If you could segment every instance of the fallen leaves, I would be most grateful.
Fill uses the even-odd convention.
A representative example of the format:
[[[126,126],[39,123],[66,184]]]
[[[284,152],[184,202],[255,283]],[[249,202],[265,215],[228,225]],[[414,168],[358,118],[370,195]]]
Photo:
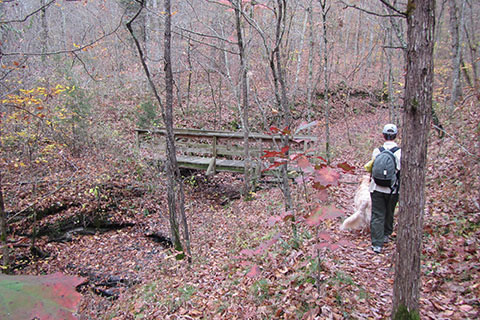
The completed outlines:
[[[142,190],[129,174],[137,168],[130,169],[102,182],[97,193],[93,183],[83,185],[92,172],[100,173],[105,170],[98,166],[81,166],[82,177],[78,184],[62,193],[61,202],[69,204],[70,210],[110,210],[115,221],[134,220],[138,224],[128,229],[89,236],[74,236],[71,243],[49,243],[46,247],[56,258],[26,267],[23,272],[42,272],[68,269],[74,272],[84,271],[126,275],[140,282],[137,286],[124,287],[117,302],[111,302],[85,291],[83,314],[93,319],[108,313],[119,319],[139,317],[162,319],[167,317],[222,319],[260,318],[262,314],[287,319],[343,319],[345,314],[354,319],[388,318],[391,309],[395,243],[388,243],[382,255],[371,254],[369,234],[360,232],[338,233],[339,216],[351,210],[355,178],[349,163],[355,163],[354,153],[346,148],[344,159],[335,167],[350,173],[350,183],[342,184],[337,172],[327,167],[319,168],[321,174],[312,178],[318,189],[310,193],[315,204],[330,201],[331,206],[305,207],[305,211],[297,211],[298,234],[302,241],[296,247],[292,241],[291,219],[294,213],[284,211],[281,190],[273,188],[258,191],[252,201],[230,201],[219,207],[220,200],[210,190],[223,191],[229,186],[233,189],[238,188],[233,177],[215,176],[210,183],[187,192],[189,223],[192,227],[193,265],[190,267],[167,257],[175,255],[144,237],[145,231],[166,228],[165,203],[161,189],[158,193]],[[423,289],[421,303],[421,318],[478,319],[480,290],[479,271],[478,214],[469,213],[464,218],[459,201],[447,202],[456,197],[458,186],[434,171],[430,171],[441,183],[432,184],[427,195],[429,200],[425,218],[422,269]],[[309,170],[308,158],[295,158],[301,168]],[[449,163],[437,163],[437,168],[443,173],[450,173]],[[294,186],[292,194],[303,196],[303,189]],[[21,205],[27,204],[27,197],[21,196]],[[452,217],[454,210],[460,210],[461,214]],[[109,198],[111,202],[101,199],[102,194]],[[23,188],[19,194],[29,194]],[[316,248],[321,249],[318,257]]]
[[[246,275],[247,275],[247,277],[253,278],[259,275],[261,271],[260,270],[259,266],[257,265],[253,265],[250,270]]]

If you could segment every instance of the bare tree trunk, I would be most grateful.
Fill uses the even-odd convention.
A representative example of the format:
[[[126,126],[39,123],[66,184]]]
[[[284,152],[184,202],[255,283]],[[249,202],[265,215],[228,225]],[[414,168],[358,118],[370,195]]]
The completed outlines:
[[[272,50],[270,60],[270,66],[274,80],[275,92],[276,99],[279,106],[283,113],[283,126],[286,128],[291,129],[291,116],[290,107],[288,101],[285,80],[285,74],[283,70],[280,50],[284,31],[284,25],[287,7],[286,0],[277,0],[276,15],[277,19],[276,23],[275,44],[275,48]],[[287,211],[292,209],[293,205],[288,177],[287,164],[286,164],[281,167],[282,173],[282,189],[285,200],[285,207]],[[289,147],[289,135],[287,134],[283,136],[283,147]]]
[[[436,19],[437,21],[435,28],[435,43],[438,43],[440,38],[444,37],[443,36],[441,30],[442,32],[443,17],[442,19],[444,11],[446,2],[447,3],[448,0],[440,0],[442,1],[437,1],[437,8],[439,3],[439,5],[440,5]],[[438,50],[436,50],[436,55],[438,52]],[[437,54],[435,57],[438,56]]]
[[[393,47],[392,31],[389,26],[387,29],[387,34],[388,48],[386,48],[386,54],[388,70],[387,75],[387,89],[388,95],[389,117],[389,121],[392,123],[397,123],[394,121],[395,115],[394,105],[393,98],[394,93],[393,90],[393,61],[392,57],[393,53],[391,48]]]
[[[211,71],[207,69],[206,72],[207,80],[209,85],[211,98],[212,100],[213,106],[215,111],[214,116],[214,128],[216,131],[218,122],[220,122],[221,115],[219,114],[217,117],[217,109],[219,109],[215,94],[215,87],[213,81],[212,83]]]
[[[37,211],[36,206],[33,206],[33,218],[32,227],[31,242],[30,251],[35,257],[37,250],[36,252],[36,247],[37,227]],[[35,181],[32,186],[32,198],[36,199],[37,195],[37,190],[36,181]],[[36,176],[35,179],[33,180],[36,180]]]
[[[2,175],[0,172],[0,237],[2,249],[1,251],[2,259],[2,264],[1,269],[3,273],[9,273],[10,266],[9,257],[9,250],[7,242],[7,220],[4,203],[2,185]]]
[[[178,207],[182,221],[187,252],[189,261],[191,262],[190,239],[189,230],[185,212],[183,183],[182,183],[177,161],[176,156],[175,139],[173,131],[173,78],[171,58],[171,4],[170,0],[164,0],[165,12],[165,24],[164,47],[164,63],[166,94],[164,121],[166,126],[167,136],[167,176],[168,180],[167,187],[167,196],[169,204],[171,233],[176,250],[183,251],[178,230],[176,208]]]
[[[355,36],[354,55],[354,57],[356,57],[360,56],[360,44],[361,32],[362,28],[361,26],[362,20],[361,22],[362,17],[362,13],[363,12],[359,11],[357,12],[358,16],[355,28],[356,32]],[[326,3],[326,1],[323,2]]]
[[[328,49],[327,26],[327,16],[330,6],[327,6],[327,0],[319,0],[322,11],[322,23],[324,48],[323,53],[323,58],[324,66],[323,64],[324,80],[324,103],[325,125],[326,138],[325,147],[327,163],[329,164],[331,159],[330,152],[330,138],[329,119],[330,115],[329,96],[329,80],[328,57]]]
[[[385,83],[385,74],[384,70],[385,64],[386,54],[385,50],[381,50],[380,53],[379,61],[380,67],[381,72],[379,74],[377,80],[378,78],[378,87],[381,87],[383,90]],[[384,44],[388,36],[387,33],[385,33],[383,39]],[[387,28],[386,28],[384,29],[389,29]]]
[[[367,59],[365,67],[363,69],[362,76],[366,78],[367,74],[371,68],[372,62],[372,53],[375,46],[376,48],[376,45],[375,36],[377,32],[373,31],[375,30],[370,30],[369,44],[368,48],[369,54],[367,55]]]
[[[223,50],[223,60],[225,67],[225,77],[228,81],[228,83],[234,94],[234,95],[236,102],[236,106],[238,110],[239,114],[242,114],[241,101],[241,92],[239,92],[238,87],[234,81],[230,70],[231,66],[230,65],[229,53],[225,50],[224,52]],[[243,120],[245,119],[241,115],[240,119],[242,126],[243,127],[244,127]]]
[[[63,48],[65,50],[71,49],[69,47],[69,42],[67,38],[67,22],[66,24],[67,18],[66,19],[67,12],[66,14],[65,10],[60,10],[60,16],[61,14],[60,20],[61,20],[60,24],[61,30],[61,36]]]
[[[452,84],[450,102],[450,113],[454,110],[456,102],[461,96],[461,71],[460,67],[461,57],[461,30],[463,29],[462,22],[463,24],[464,1],[459,9],[455,0],[449,0],[450,12],[450,26],[452,38]]]
[[[251,190],[250,181],[251,161],[249,147],[249,123],[248,119],[249,113],[249,107],[248,68],[245,53],[245,47],[244,43],[241,23],[242,7],[242,2],[238,0],[231,2],[234,8],[237,39],[237,44],[239,52],[240,65],[241,69],[241,89],[243,117],[244,149],[244,155],[245,159],[244,164],[244,188],[243,193],[244,197],[248,197]]]
[[[41,11],[41,17],[40,15],[42,29],[41,34],[41,40],[40,38],[41,44],[42,55],[41,58],[42,64],[43,64],[41,72],[46,81],[49,78],[45,76],[47,71],[46,54],[48,50],[48,26],[46,13],[45,0],[41,0],[41,7],[43,7]]]
[[[469,19],[466,21],[464,29],[468,45],[470,58],[470,62],[472,70],[473,82],[471,79],[469,84],[475,88],[479,101],[480,99],[480,79],[479,75],[480,61],[480,42],[477,37],[480,24],[478,21],[478,16],[475,16],[475,12],[474,8],[475,4],[474,1],[466,1],[469,6],[465,12],[469,12]],[[466,81],[468,78],[468,71],[466,67],[462,67]]]
[[[393,67],[394,65],[393,60],[398,59],[396,50],[394,49],[403,48],[402,53],[404,61],[406,61],[406,53],[407,43],[405,42],[403,29],[403,20],[397,17],[390,17],[389,21],[391,26],[387,28],[388,46],[389,47],[388,52],[386,55],[388,61],[387,62],[389,70],[387,84],[388,82],[388,100],[390,108],[390,112],[389,116],[391,123],[398,123],[398,117],[399,119],[398,111],[395,106],[395,100],[396,102],[395,94],[393,88],[393,84],[395,76]],[[385,12],[390,14],[394,13],[391,8],[385,7]],[[398,44],[395,46],[393,36],[395,34]],[[394,1],[393,4],[397,4],[397,1]]]
[[[165,12],[165,26],[164,49],[165,92],[166,96],[165,106],[163,115],[166,129],[166,134],[167,162],[166,166],[167,176],[167,196],[169,209],[170,229],[175,248],[179,251],[183,250],[180,239],[177,217],[176,194],[176,180],[175,176],[177,169],[176,151],[175,144],[175,139],[173,131],[173,78],[171,66],[171,55],[170,51],[171,45],[171,37],[170,30],[171,26],[170,7],[170,0],[164,0]]]
[[[304,44],[306,31],[307,29],[307,25],[309,14],[310,7],[307,7],[305,11],[305,15],[303,25],[302,32],[300,36],[300,43],[299,48],[295,51],[299,53],[297,55],[296,68],[292,98],[292,99],[295,104],[298,87],[299,76],[301,68]]]
[[[185,238],[190,262],[191,260],[189,232],[184,209],[184,192],[180,177],[176,156],[173,129],[173,114],[172,110],[173,104],[173,78],[171,66],[171,57],[170,53],[171,39],[171,25],[170,0],[165,0],[165,9],[166,13],[165,28],[165,52],[164,56],[165,60],[165,72],[166,76],[165,80],[166,88],[166,103],[165,107],[153,81],[148,67],[146,63],[144,54],[141,46],[133,31],[132,24],[138,17],[142,11],[145,5],[144,0],[139,1],[140,7],[136,14],[127,22],[126,26],[130,33],[133,39],[139,55],[141,63],[150,86],[157,101],[160,105],[167,132],[166,140],[167,156],[167,198],[169,210],[170,233],[175,249],[183,252],[177,219],[177,203],[178,205],[184,226]],[[177,202],[176,193],[178,193],[178,204]]]
[[[344,27],[345,31],[343,33],[342,37],[344,37],[344,45],[343,43],[345,53],[350,55],[350,51],[349,53],[351,47],[350,44],[350,37],[351,23],[345,23]],[[352,20],[350,18],[352,11],[350,10],[345,10],[345,14],[343,18],[343,21],[348,21]]]
[[[159,37],[160,28],[159,18],[157,14],[158,7],[157,0],[150,0],[145,3],[145,5],[147,8],[145,19],[145,52],[147,59],[150,68],[155,73],[158,69],[158,62],[160,58]]]
[[[278,76],[278,80],[280,85],[281,95],[281,104],[283,112],[284,118],[284,124],[285,128],[291,129],[292,121],[290,107],[287,96],[287,92],[285,80],[285,73],[282,67],[282,63],[280,51],[280,47],[281,37],[278,37],[279,45],[278,50],[275,51],[277,68]],[[291,210],[293,207],[289,182],[287,163],[282,168],[282,173],[284,193],[285,193],[286,205],[287,210]],[[279,6],[280,11],[286,10],[286,1],[282,0],[278,0]],[[289,133],[284,138],[283,147],[289,147]],[[281,27],[281,23],[279,23],[277,28]]]
[[[309,6],[307,10],[308,15],[309,35],[309,43],[308,66],[308,70],[307,91],[307,102],[308,110],[307,121],[309,124],[311,120],[311,116],[313,112],[313,105],[312,103],[314,82],[313,77],[313,60],[315,44],[314,38],[313,27],[313,14],[312,1],[310,1]],[[310,131],[310,127],[308,130]]]
[[[419,309],[421,249],[423,225],[423,215],[425,200],[424,194],[427,159],[427,143],[432,114],[433,56],[435,13],[435,0],[409,0],[407,6],[408,43],[407,52],[407,69],[405,83],[404,116],[403,121],[404,125],[401,166],[401,182],[400,207],[398,226],[397,249],[395,257],[395,275],[393,297],[392,319],[411,319],[404,317],[418,314]]]
[[[187,93],[186,112],[189,113],[190,107],[191,92],[192,78],[193,70],[193,66],[191,58],[191,50],[192,46],[191,41],[192,40],[188,39],[187,44],[187,54],[188,72],[187,89]]]

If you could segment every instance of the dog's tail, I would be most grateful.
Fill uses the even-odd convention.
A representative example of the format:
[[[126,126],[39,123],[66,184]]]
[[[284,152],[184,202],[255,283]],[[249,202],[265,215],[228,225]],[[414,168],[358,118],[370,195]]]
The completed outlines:
[[[340,225],[340,230],[351,229],[358,229],[363,223],[363,218],[361,214],[362,213],[361,210],[357,210],[356,212],[345,220],[343,222],[341,226]]]

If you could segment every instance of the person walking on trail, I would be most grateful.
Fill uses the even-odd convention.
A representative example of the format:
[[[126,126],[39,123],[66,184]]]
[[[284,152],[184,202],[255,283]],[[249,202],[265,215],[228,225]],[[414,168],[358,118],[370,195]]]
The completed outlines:
[[[392,124],[386,124],[382,131],[385,141],[382,147],[373,149],[372,158],[373,163],[372,172],[372,176],[369,188],[372,206],[370,227],[371,233],[372,250],[376,253],[381,253],[384,243],[388,242],[393,231],[394,211],[399,198],[399,177],[401,150],[394,141],[398,132],[396,125]]]

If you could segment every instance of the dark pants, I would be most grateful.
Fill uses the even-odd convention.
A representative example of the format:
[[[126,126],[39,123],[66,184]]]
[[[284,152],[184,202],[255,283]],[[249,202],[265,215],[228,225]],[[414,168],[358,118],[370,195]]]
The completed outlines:
[[[375,246],[382,247],[384,242],[384,237],[392,234],[393,230],[394,210],[399,198],[398,194],[381,193],[381,192],[374,191],[371,195],[372,208],[371,225],[370,224],[371,232],[371,237],[372,245]]]

